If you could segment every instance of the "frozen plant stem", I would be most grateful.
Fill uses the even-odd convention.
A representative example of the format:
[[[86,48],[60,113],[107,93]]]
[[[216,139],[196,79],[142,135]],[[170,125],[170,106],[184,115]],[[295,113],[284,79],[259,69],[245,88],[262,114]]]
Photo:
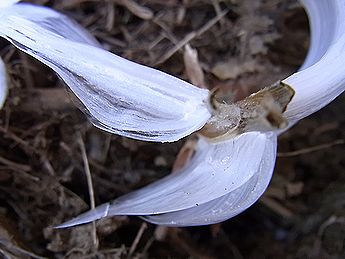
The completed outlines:
[[[66,17],[50,9],[26,4],[17,4],[2,10],[0,14],[0,35],[20,49],[53,69],[79,99],[94,125],[109,132],[132,138],[149,141],[170,142],[175,141],[201,129],[202,136],[198,142],[196,154],[188,164],[177,173],[168,176],[150,185],[95,208],[59,226],[66,227],[89,222],[103,217],[119,215],[136,215],[156,224],[175,226],[185,226],[211,224],[228,219],[240,213],[254,203],[263,193],[267,187],[272,175],[276,157],[277,135],[298,121],[324,107],[344,91],[345,83],[345,72],[343,68],[345,57],[345,0],[301,0],[309,16],[311,29],[311,45],[308,56],[300,71],[279,82],[274,86],[268,87],[237,103],[226,105],[215,102],[210,92],[154,69],[146,67],[124,59],[102,49],[96,41],[86,31]]]

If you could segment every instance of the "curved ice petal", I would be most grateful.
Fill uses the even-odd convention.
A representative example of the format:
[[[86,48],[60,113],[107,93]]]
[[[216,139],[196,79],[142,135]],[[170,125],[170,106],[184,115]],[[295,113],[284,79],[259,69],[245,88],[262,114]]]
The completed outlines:
[[[295,89],[295,96],[289,104],[284,115],[292,124],[317,111],[325,106],[333,100],[345,90],[345,68],[344,64],[345,56],[345,1],[341,0],[335,0],[331,1],[325,0],[316,1],[308,0],[301,1],[305,6],[310,18],[310,22],[312,35],[311,42],[311,48],[301,71],[294,74],[282,81]]]
[[[247,132],[226,142],[215,144],[210,144],[200,140],[199,147],[196,154],[187,166],[180,171],[170,175],[154,183],[143,188],[121,197],[110,203],[104,204],[94,210],[85,213],[59,226],[64,227],[85,223],[108,216],[121,215],[147,215],[158,214],[177,211],[191,208],[195,208],[234,191],[242,186],[256,174],[261,165],[262,160],[268,151],[266,147],[267,143],[267,134],[256,132]],[[272,169],[267,170],[271,173]]]
[[[8,88],[7,73],[5,65],[2,59],[0,57],[0,109],[2,108],[5,102],[8,92]],[[1,1],[0,2],[0,18],[3,11],[4,13],[6,9],[7,12],[8,7],[18,2],[20,0],[3,0]]]
[[[0,4],[0,9],[5,8],[1,10],[3,12],[0,16],[5,15],[15,15],[29,20],[38,24],[44,28],[48,29],[53,31],[64,38],[78,42],[86,43],[92,45],[96,46],[100,46],[96,39],[83,28],[73,21],[66,16],[58,13],[53,10],[49,8],[28,4],[22,3],[14,4],[19,1],[4,1],[2,0]],[[2,61],[0,61],[0,109],[5,101],[7,95],[8,89],[6,77],[6,72],[5,67]]]
[[[8,87],[7,74],[5,65],[2,59],[0,57],[0,109],[2,108],[6,99],[8,91]]]
[[[178,140],[201,128],[211,116],[206,103],[209,92],[157,70],[140,65],[117,56],[102,49],[63,38],[51,30],[25,18],[9,14],[0,18],[0,34],[21,50],[29,54],[52,68],[66,83],[83,104],[92,118],[94,125],[110,132],[141,140],[169,142]]]
[[[242,212],[253,204],[259,199],[266,189],[271,179],[275,163],[277,140],[276,134],[272,133],[267,133],[266,136],[267,141],[266,141],[264,153],[257,172],[245,183],[241,186],[233,191],[221,197],[200,205],[200,206],[175,212],[172,212],[160,215],[148,216],[142,218],[154,224],[156,224],[171,226],[189,226],[213,224],[226,220],[237,215]]]
[[[3,9],[15,4],[16,3],[20,1],[21,0],[1,0],[0,3],[0,9]]]
[[[345,14],[344,1],[340,0],[331,0],[333,1],[325,0],[320,0],[316,1],[310,0],[300,0],[305,9],[308,14],[311,34],[311,38],[310,45],[307,56],[300,70],[302,70],[314,64],[321,59],[328,49],[331,44],[336,41],[344,34],[345,30]]]
[[[23,18],[36,24],[37,28],[40,26],[45,29],[63,37],[69,40],[89,44],[94,46],[101,47],[101,46],[93,36],[86,30],[78,24],[73,20],[64,15],[53,10],[53,9],[41,6],[24,3],[20,3],[10,7],[6,9],[6,16],[12,15]]]

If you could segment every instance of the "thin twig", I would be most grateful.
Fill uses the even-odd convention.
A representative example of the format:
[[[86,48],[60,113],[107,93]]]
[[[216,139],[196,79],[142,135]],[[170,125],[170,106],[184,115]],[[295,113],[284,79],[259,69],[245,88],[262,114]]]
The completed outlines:
[[[219,0],[213,0],[211,1],[214,9],[218,17],[219,16],[221,15],[221,10],[222,12],[219,2]],[[225,25],[224,20],[221,20],[220,18],[220,22],[221,26],[224,26]]]
[[[127,8],[131,13],[140,18],[146,20],[152,19],[154,15],[153,11],[146,7],[139,5],[136,1],[130,0],[111,0],[115,3],[119,5],[121,5]]]
[[[261,204],[262,203],[279,215],[286,219],[290,219],[294,216],[293,212],[288,209],[280,204],[278,202],[271,198],[266,196],[263,196],[260,200]]]
[[[84,143],[80,134],[79,132],[78,137],[78,142],[81,150],[83,162],[84,164],[84,169],[86,176],[87,180],[88,188],[90,199],[90,203],[91,209],[95,209],[95,205],[94,192],[91,174],[88,161],[87,155]],[[98,241],[96,229],[96,223],[94,220],[92,223],[92,236],[93,244],[96,251],[98,247]]]
[[[158,60],[154,63],[154,66],[158,65],[163,63],[185,45],[195,38],[201,35],[208,30],[224,17],[228,12],[227,10],[222,12],[218,15],[209,21],[203,26],[198,30],[196,31],[191,32],[188,34],[173,47],[173,48],[166,52],[166,54],[164,55]]]
[[[22,254],[22,256],[28,256],[34,259],[46,259],[46,257],[42,257],[33,253],[13,244],[6,240],[2,239],[0,239],[0,244],[4,245],[7,249],[11,249]],[[12,258],[11,256],[10,258]]]
[[[23,148],[27,148],[26,149],[34,152],[36,151],[33,147],[29,146],[29,144],[24,140],[19,137],[15,134],[11,132],[10,132],[8,128],[7,129],[1,126],[0,127],[0,132],[4,133],[4,137],[6,138],[10,138],[11,139],[18,144],[20,144]]]
[[[338,145],[340,145],[345,144],[345,140],[341,139],[339,139],[335,141],[330,143],[322,144],[311,147],[289,152],[280,152],[276,155],[279,157],[291,157],[309,153],[314,152],[332,147]]]
[[[20,164],[9,160],[1,156],[0,157],[0,163],[1,163],[14,169],[22,171],[27,172],[31,170],[31,167],[28,165]]]
[[[147,227],[147,225],[144,221],[141,225],[141,226],[131,246],[129,251],[127,259],[128,258],[130,258],[134,252],[144,232]]]
[[[141,253],[143,255],[138,258],[145,257],[145,255],[154,242],[155,241],[155,237],[151,237],[147,242],[144,247]]]
[[[34,88],[34,81],[33,76],[31,72],[31,69],[29,63],[28,56],[22,52],[19,52],[19,55],[21,59],[23,68],[23,80],[25,77],[25,85],[30,89]]]
[[[322,236],[327,228],[333,224],[340,223],[340,224],[344,224],[345,222],[345,218],[343,217],[338,217],[334,215],[333,215],[321,224],[318,230],[316,239],[315,239],[312,251],[311,252],[312,258],[317,258],[320,256],[320,252],[322,245]]]
[[[82,257],[83,259],[96,258],[104,258],[104,255],[108,254],[109,256],[113,256],[108,258],[122,258],[122,257],[120,256],[124,254],[126,249],[124,244],[118,248],[113,248],[100,250],[96,252],[86,255]],[[105,257],[107,258],[109,257]]]

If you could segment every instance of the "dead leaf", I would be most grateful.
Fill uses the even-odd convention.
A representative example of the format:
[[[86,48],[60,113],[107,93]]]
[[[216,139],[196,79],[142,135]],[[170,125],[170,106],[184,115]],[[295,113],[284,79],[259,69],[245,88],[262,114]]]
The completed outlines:
[[[173,165],[172,171],[173,173],[184,167],[189,161],[193,155],[194,154],[197,142],[195,139],[190,139],[186,141],[184,145],[180,150]]]
[[[189,44],[186,44],[186,45],[184,49],[184,57],[183,55],[185,67],[187,75],[191,83],[200,87],[201,88],[206,88],[206,84],[204,78],[204,74],[199,61],[198,59],[198,55],[197,50],[192,48]]]
[[[217,77],[222,80],[233,79],[239,78],[242,74],[246,73],[250,73],[259,72],[263,70],[263,67],[259,64],[257,63],[255,59],[248,60],[243,62],[239,62],[239,61],[235,59],[232,59],[227,62],[222,62],[218,63],[212,68],[211,72]]]

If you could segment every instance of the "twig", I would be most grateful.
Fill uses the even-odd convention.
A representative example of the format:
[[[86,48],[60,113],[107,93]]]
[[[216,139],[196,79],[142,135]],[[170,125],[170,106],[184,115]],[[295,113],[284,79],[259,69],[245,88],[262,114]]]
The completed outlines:
[[[141,256],[138,258],[144,257],[148,250],[152,245],[155,240],[154,236],[153,238],[152,236],[147,242],[144,247],[141,253],[143,256]]]
[[[324,233],[327,227],[328,227],[333,224],[338,223],[344,224],[345,222],[345,218],[341,217],[338,217],[334,215],[332,215],[332,216],[322,223],[318,230],[316,239],[315,239],[313,247],[311,254],[312,258],[318,258],[320,254],[320,252],[322,245],[322,236]]]
[[[90,203],[91,209],[95,209],[95,205],[94,192],[91,174],[88,161],[87,155],[84,143],[80,134],[79,132],[78,137],[78,142],[81,150],[83,162],[84,164],[84,169],[86,176],[87,180],[88,188],[90,199]],[[98,242],[96,228],[96,224],[94,220],[92,223],[92,236],[93,244],[96,251],[98,247]]]
[[[213,0],[211,1],[214,9],[217,15],[217,16],[221,15],[221,8],[219,2],[219,0]],[[224,26],[225,25],[224,20],[220,20],[221,27],[222,26]]]
[[[104,255],[109,254],[109,256],[113,256],[111,257],[105,257],[106,258],[123,258],[120,256],[124,254],[126,249],[124,244],[118,248],[113,248],[100,250],[96,252],[86,255],[82,257],[83,259],[94,258],[104,258],[104,256]]]
[[[41,155],[41,161],[42,159],[43,166],[51,176],[55,176],[56,174],[54,169],[52,165],[49,160],[48,160],[46,156],[42,157]]]
[[[113,3],[109,2],[107,2],[107,7],[106,18],[105,27],[108,32],[111,32],[114,27],[115,21],[115,16],[116,18],[115,12],[115,8]]]
[[[291,157],[309,153],[314,152],[332,147],[338,145],[340,145],[345,144],[345,140],[341,139],[340,139],[333,142],[325,144],[318,145],[311,147],[289,152],[280,152],[276,155],[279,157]]]
[[[30,89],[32,89],[34,86],[34,82],[29,63],[28,56],[22,52],[18,52],[20,53],[19,55],[21,59],[23,68],[23,76],[24,74],[23,80],[25,77],[25,85]]]
[[[165,13],[164,11],[159,13],[155,16],[155,19],[153,19],[153,23],[154,23],[160,27],[160,28],[164,31],[160,33],[164,36],[164,37],[168,39],[175,45],[177,45],[179,41],[178,40],[173,33],[170,27],[163,22],[161,22],[161,18],[164,17]]]
[[[1,163],[8,166],[21,171],[27,172],[31,170],[31,167],[28,165],[20,164],[9,160],[1,156],[0,157],[0,163]]]
[[[294,216],[293,212],[288,209],[280,204],[278,202],[271,198],[266,196],[263,196],[260,200],[261,204],[262,203],[275,212],[281,216],[286,219],[290,219]]]
[[[148,8],[140,5],[136,2],[132,0],[111,0],[115,3],[119,5],[121,5],[125,7],[132,13],[138,17],[145,20],[148,20],[153,18],[154,13]]]
[[[227,10],[222,12],[218,15],[209,21],[203,26],[200,29],[196,31],[191,32],[188,34],[171,49],[157,61],[154,64],[154,66],[158,65],[163,63],[185,45],[191,41],[193,39],[201,35],[208,30],[214,25],[228,13],[228,11]]]
[[[131,246],[129,251],[127,259],[128,258],[130,258],[134,252],[144,232],[147,227],[147,225],[144,221],[141,225],[141,226]]]
[[[147,49],[148,50],[150,51],[164,39],[166,38],[165,35],[164,36],[161,32],[160,34],[155,40],[150,43]]]
[[[4,245],[7,249],[12,249],[17,252],[21,253],[23,255],[31,257],[29,258],[38,259],[46,259],[46,257],[42,257],[24,249],[20,248],[20,247],[13,244],[6,240],[2,239],[0,239],[0,244]],[[12,258],[11,256],[10,258]]]
[[[0,126],[0,132],[4,133],[4,137],[6,138],[10,138],[11,139],[18,144],[22,145],[23,147],[28,149],[29,150],[34,152],[36,151],[33,147],[29,146],[29,144],[24,140],[19,137],[15,134],[11,132],[7,129],[3,127]]]

